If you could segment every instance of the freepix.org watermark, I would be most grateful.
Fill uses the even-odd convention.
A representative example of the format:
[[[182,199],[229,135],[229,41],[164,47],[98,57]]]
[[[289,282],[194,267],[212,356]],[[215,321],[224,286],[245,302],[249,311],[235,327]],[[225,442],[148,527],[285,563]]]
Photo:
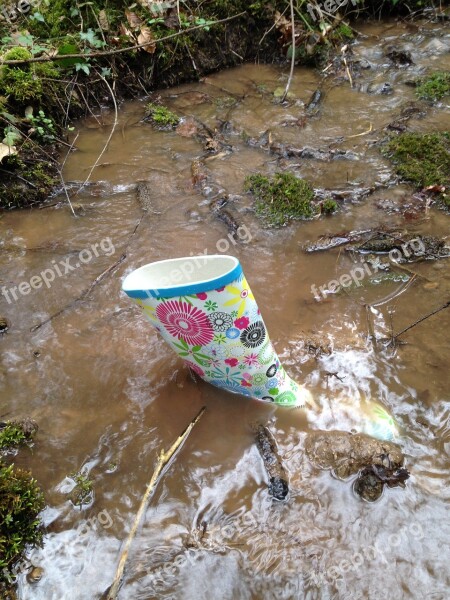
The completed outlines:
[[[170,287],[189,278],[195,271],[205,265],[209,253],[206,247],[203,252],[197,254],[191,253],[191,258],[186,260],[176,267],[167,272],[165,276],[161,278],[161,287]],[[218,253],[227,253],[232,246],[236,246],[239,242],[245,244],[249,243],[252,239],[252,234],[246,225],[241,225],[234,231],[229,233],[226,237],[219,239],[216,243],[215,247]]]
[[[101,253],[106,256],[110,256],[115,253],[115,248],[110,238],[108,237],[80,251],[76,257],[71,256],[61,261],[52,260],[50,266],[42,271],[37,275],[32,276],[29,281],[23,281],[17,285],[8,288],[4,285],[1,289],[1,293],[6,299],[9,304],[18,300],[20,296],[26,296],[33,290],[40,289],[44,284],[48,289],[57,277],[63,277],[85,264],[89,263],[94,257],[99,257]],[[77,261],[71,264],[72,259]]]
[[[5,20],[9,23],[15,22],[20,16],[24,16],[30,13],[32,8],[37,8],[40,4],[42,0],[18,0],[15,5],[12,3],[6,4],[8,5],[0,7],[0,20]]]
[[[366,277],[375,274],[383,266],[379,261],[371,264],[365,262],[342,275],[337,279],[333,279],[321,286],[311,285],[311,293],[317,301],[321,301],[329,295],[337,293],[342,289],[354,285],[359,288]],[[405,258],[409,258],[411,255],[418,256],[425,253],[425,246],[420,238],[415,238],[403,244],[399,249],[395,248],[390,251],[388,255],[390,261],[396,263]]]

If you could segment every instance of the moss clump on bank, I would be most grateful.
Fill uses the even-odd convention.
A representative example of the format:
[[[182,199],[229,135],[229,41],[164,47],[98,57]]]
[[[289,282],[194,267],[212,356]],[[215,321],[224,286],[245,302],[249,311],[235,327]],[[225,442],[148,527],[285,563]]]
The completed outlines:
[[[0,19],[0,60],[52,57],[51,61],[0,66],[0,141],[7,137],[6,145],[14,148],[23,163],[14,163],[8,157],[1,160],[0,208],[26,207],[44,200],[52,188],[39,171],[30,166],[42,163],[52,177],[57,173],[54,149],[61,139],[66,141],[67,126],[71,119],[87,114],[109,98],[112,105],[111,88],[118,99],[147,94],[157,87],[167,87],[195,80],[209,73],[250,60],[273,62],[294,52],[298,62],[315,64],[324,60],[353,35],[353,31],[342,19],[355,13],[354,5],[350,2],[339,10],[339,17],[333,11],[328,15],[317,10],[312,16],[306,2],[295,1],[296,49],[292,48],[291,24],[286,12],[289,7],[287,0],[213,0],[201,3],[191,0],[181,3],[178,12],[167,4],[155,11],[155,4],[137,3],[131,5],[123,0],[94,1],[81,3],[71,0],[47,0],[31,8],[28,14],[22,15],[16,10],[13,24]],[[376,14],[380,11],[409,12],[413,6],[434,5],[430,0],[411,0],[410,4],[381,0],[361,1],[355,14]],[[40,124],[30,136],[34,146],[32,153],[24,147],[32,123],[24,118],[24,111],[31,105],[36,116],[41,112],[54,123],[53,140],[47,134],[39,136]],[[149,46],[140,50],[127,50],[144,38]],[[125,53],[97,56],[98,51],[126,49]],[[228,22],[214,24],[215,20],[231,18]],[[186,29],[200,25],[200,29],[186,33]],[[70,54],[79,55],[71,58],[56,59]],[[16,129],[22,137],[15,138]]]
[[[174,113],[170,111],[167,107],[153,103],[148,103],[146,108],[147,112],[145,119],[153,124],[157,129],[162,130],[167,130],[174,129],[178,125],[180,120],[178,116]]]
[[[382,148],[382,153],[393,161],[397,173],[402,179],[412,182],[416,187],[421,189],[431,186],[441,187],[440,200],[446,207],[450,207],[450,196],[446,192],[450,185],[450,132],[423,134],[406,132],[392,139]]]
[[[29,207],[44,201],[60,181],[57,172],[56,163],[49,161],[46,155],[41,153],[40,146],[25,142],[20,149],[20,156],[14,155],[4,158],[0,165],[2,172],[0,183],[0,209],[9,209]]]
[[[4,65],[0,70],[0,95],[10,96],[9,100],[21,104],[32,101],[40,100],[44,94],[46,78],[59,78],[59,70],[50,62],[48,63],[41,63],[13,66]],[[22,47],[15,47],[8,51],[3,58],[5,60],[29,60],[33,56],[30,51]]]
[[[336,201],[331,198],[326,198],[321,205],[321,212],[324,214],[331,214],[337,211],[338,209],[338,205]]]
[[[420,98],[431,101],[437,101],[447,96],[450,96],[450,71],[445,72],[437,72],[430,75],[423,79],[419,80],[416,90],[416,94]]]
[[[14,564],[21,556],[27,546],[42,545],[43,532],[38,515],[43,509],[45,505],[44,497],[37,483],[27,471],[17,468],[12,464],[8,464],[0,458],[0,592],[4,593],[6,584],[11,583],[11,569]],[[31,440],[37,429],[36,423],[29,419],[22,421],[13,421],[0,424],[0,456]]]
[[[255,198],[255,211],[258,217],[262,219],[267,227],[278,227],[286,225],[290,220],[311,218],[317,212],[312,202],[314,198],[314,192],[309,183],[302,179],[297,178],[294,174],[287,172],[282,173],[276,173],[270,178],[259,173],[246,177],[244,189],[251,192]]]
[[[18,560],[28,545],[35,546],[42,544],[43,533],[38,515],[43,509],[45,505],[44,497],[37,483],[27,471],[0,463],[0,583],[9,581],[8,574],[14,562]]]

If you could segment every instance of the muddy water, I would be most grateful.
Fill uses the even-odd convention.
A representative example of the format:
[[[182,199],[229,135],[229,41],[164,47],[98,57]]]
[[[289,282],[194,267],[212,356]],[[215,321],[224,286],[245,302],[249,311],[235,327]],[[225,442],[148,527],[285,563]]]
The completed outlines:
[[[447,598],[450,573],[446,553],[448,539],[449,419],[448,332],[450,315],[445,310],[409,331],[397,352],[368,341],[368,317],[377,339],[389,335],[391,318],[396,332],[448,299],[450,283],[448,262],[428,262],[409,266],[418,276],[404,293],[399,282],[361,288],[317,302],[311,290],[351,270],[354,259],[344,250],[306,255],[301,246],[323,234],[388,225],[442,237],[448,233],[448,217],[434,208],[406,220],[399,207],[412,196],[410,187],[395,184],[390,165],[381,157],[375,142],[383,137],[383,130],[414,98],[414,90],[404,83],[430,68],[450,68],[450,31],[429,24],[407,25],[385,24],[365,26],[353,52],[372,66],[355,79],[353,90],[345,79],[323,79],[316,71],[297,67],[291,91],[296,99],[306,103],[320,84],[326,95],[318,114],[301,127],[288,124],[305,113],[300,101],[285,107],[272,103],[273,91],[286,83],[286,69],[251,65],[209,76],[203,82],[160,92],[166,104],[184,116],[194,115],[213,129],[220,120],[232,123],[231,154],[207,160],[212,190],[207,198],[191,185],[191,162],[203,153],[197,141],[169,132],[157,132],[141,122],[145,101],[127,102],[120,110],[118,128],[91,181],[98,182],[74,198],[82,215],[75,220],[63,205],[2,216],[2,285],[8,288],[64,261],[80,263],[79,252],[98,244],[96,255],[48,284],[8,303],[1,297],[1,313],[11,321],[10,331],[2,339],[1,387],[3,416],[31,416],[41,424],[33,453],[22,452],[17,462],[28,464],[46,492],[48,506],[43,515],[47,528],[44,548],[29,553],[30,562],[45,569],[41,582],[30,584],[22,573],[18,593],[22,600],[99,599],[112,581],[121,543],[128,532],[161,448],[167,448],[204,404],[208,409],[159,485],[132,548],[120,599],[322,599]],[[259,403],[195,382],[120,291],[121,280],[131,270],[149,261],[204,252],[228,252],[240,258],[278,352],[291,375],[308,384],[317,402],[317,410],[308,415]],[[351,482],[339,481],[312,466],[304,455],[304,439],[309,428],[361,429],[369,399],[377,400],[395,417],[411,477],[405,489],[386,490],[380,501],[368,505],[354,495]],[[343,189],[379,185],[379,189],[363,202],[343,205],[338,215],[277,230],[262,230],[242,189],[245,175],[258,171],[269,173],[288,168],[319,187]],[[268,496],[266,474],[254,444],[251,426],[255,421],[270,425],[290,475],[291,494],[288,503],[273,503]],[[83,181],[107,139],[114,116],[109,111],[78,125],[77,151],[67,161],[64,174],[67,181]],[[240,132],[258,137],[269,127],[274,141],[315,148],[352,150],[354,160],[279,160],[265,151],[245,145]],[[236,196],[230,210],[247,233],[231,244],[226,226],[212,215],[207,203],[223,190]],[[83,510],[75,509],[68,498],[71,485],[68,475],[81,469],[94,481],[94,502]],[[411,119],[410,128],[419,131],[450,129],[449,106],[428,107],[425,119]],[[157,212],[143,216],[136,200],[135,184],[149,180]],[[415,66],[396,69],[384,55],[387,45],[411,51]],[[315,333],[334,347],[332,355],[313,357],[304,349],[304,339]],[[127,258],[93,287],[85,298],[73,303],[124,253]],[[392,95],[369,94],[366,88],[390,82]],[[66,307],[64,311],[36,330],[29,330]]]

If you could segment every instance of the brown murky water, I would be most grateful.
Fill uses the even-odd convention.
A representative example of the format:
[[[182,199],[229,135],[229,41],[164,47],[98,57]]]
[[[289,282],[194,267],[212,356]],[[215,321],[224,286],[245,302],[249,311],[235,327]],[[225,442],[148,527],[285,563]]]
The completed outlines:
[[[120,109],[120,124],[92,179],[100,184],[86,188],[76,200],[84,205],[84,215],[74,220],[65,206],[5,214],[2,221],[2,286],[11,287],[63,261],[86,262],[10,303],[0,296],[0,313],[11,321],[10,331],[1,338],[2,356],[0,371],[2,416],[31,416],[41,424],[33,453],[22,452],[17,461],[29,465],[46,492],[48,506],[43,515],[48,528],[44,549],[31,552],[29,560],[45,569],[41,581],[31,585],[21,574],[18,588],[21,600],[98,599],[112,581],[120,546],[130,527],[161,447],[167,448],[204,404],[208,409],[158,487],[132,548],[120,599],[329,599],[447,599],[449,586],[448,549],[449,414],[448,335],[450,313],[444,311],[408,332],[396,353],[368,341],[367,303],[376,336],[388,335],[391,311],[395,332],[449,299],[450,272],[446,261],[420,263],[409,267],[419,275],[406,291],[389,302],[381,301],[399,290],[400,282],[366,287],[316,302],[310,287],[323,285],[354,267],[351,256],[341,251],[305,254],[301,245],[323,234],[388,225],[407,227],[410,232],[447,236],[448,217],[434,208],[405,223],[404,215],[394,209],[413,193],[406,185],[382,187],[363,202],[344,205],[339,215],[278,230],[262,230],[241,188],[248,173],[289,168],[319,187],[344,188],[382,184],[392,179],[392,170],[373,143],[383,137],[382,129],[414,98],[414,89],[404,84],[428,68],[450,68],[450,30],[428,24],[398,25],[390,23],[366,26],[353,51],[371,64],[351,89],[347,81],[328,80],[320,113],[301,128],[282,124],[304,114],[300,104],[284,107],[272,103],[272,91],[286,83],[287,69],[252,64],[207,77],[203,82],[161,92],[164,102],[182,115],[194,115],[214,129],[219,118],[257,138],[269,127],[275,140],[298,146],[347,149],[355,153],[355,160],[280,160],[261,149],[247,147],[237,133],[227,137],[234,150],[228,155],[208,160],[212,197],[222,189],[237,196],[230,210],[248,233],[234,246],[224,225],[210,214],[207,198],[191,187],[191,162],[202,153],[199,143],[170,132],[157,132],[142,122],[145,101],[128,102]],[[121,280],[131,270],[153,260],[205,252],[226,252],[239,256],[276,347],[290,374],[309,385],[319,405],[306,427],[302,414],[239,397],[191,380],[181,364],[120,290]],[[307,427],[349,430],[360,426],[366,398],[376,399],[395,416],[411,477],[405,489],[387,490],[380,501],[368,505],[354,495],[351,482],[341,482],[312,466],[303,453]],[[254,444],[251,424],[257,421],[269,424],[290,474],[291,495],[288,503],[275,503],[268,497],[266,474]],[[93,119],[79,125],[78,151],[68,158],[65,179],[83,181],[109,135],[113,114],[104,112],[100,128]],[[82,468],[95,483],[93,504],[81,511],[68,501],[69,474]],[[449,130],[449,106],[429,107],[426,118],[410,120],[413,131]],[[318,72],[298,67],[291,89],[296,98],[306,103],[322,79]],[[130,236],[143,213],[136,201],[135,183],[150,180],[159,214],[146,214],[134,236]],[[333,342],[335,352],[315,359],[306,353],[301,342],[312,331]],[[128,257],[78,302],[34,332],[29,329],[78,298],[124,252]],[[388,43],[410,51],[416,65],[396,69],[384,55]],[[367,85],[392,84],[392,95],[366,93]],[[368,130],[371,123],[375,132],[351,138]]]

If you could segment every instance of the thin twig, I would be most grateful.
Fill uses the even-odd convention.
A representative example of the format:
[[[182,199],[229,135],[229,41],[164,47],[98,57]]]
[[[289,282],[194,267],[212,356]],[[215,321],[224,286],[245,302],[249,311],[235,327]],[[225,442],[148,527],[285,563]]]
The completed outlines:
[[[4,64],[15,65],[32,63],[64,60],[74,58],[94,58],[102,56],[108,56],[127,52],[147,47],[150,43],[148,42],[127,47],[106,51],[93,52],[88,54],[84,53],[66,54],[60,55],[35,57],[27,59],[15,60],[6,60],[0,61],[0,65]],[[198,25],[158,39],[152,40],[152,43],[160,43],[200,29],[204,29],[206,25]],[[208,27],[233,20],[246,14],[246,10],[235,15],[209,23]]]
[[[286,98],[292,81],[295,63],[296,53],[296,49],[295,45],[296,41],[295,36],[295,22],[294,7],[293,0],[290,0],[291,23],[292,33],[292,51],[290,71],[289,76],[284,93],[281,99],[281,102],[284,102]]]
[[[97,166],[101,158],[106,151],[110,142],[112,138],[118,123],[118,108],[116,99],[113,91],[110,85],[106,79],[101,75],[99,75],[107,87],[110,93],[114,104],[115,116],[113,125],[107,140],[102,150],[98,156],[94,164],[91,168],[86,179],[76,193],[77,196],[88,182],[94,170]]]
[[[119,259],[102,272],[90,285],[90,286],[83,291],[82,294],[73,300],[43,321],[32,327],[30,331],[33,332],[37,330],[44,325],[69,310],[78,302],[87,298],[95,286],[99,284],[104,279],[106,275],[110,273],[124,261],[127,257],[127,250],[145,215],[144,213],[140,218],[129,236],[123,252]]]
[[[107,600],[116,600],[123,575],[130,547],[135,537],[138,528],[142,520],[149,499],[159,482],[163,470],[168,464],[175,454],[183,444],[189,435],[192,429],[202,416],[206,409],[204,406],[197,415],[167,451],[161,450],[155,469],[142,499],[137,513],[121,554],[114,579],[113,583],[107,595]]]
[[[78,302],[84,300],[90,293],[95,286],[103,280],[106,275],[110,273],[126,259],[126,254],[122,254],[116,262],[106,269],[98,276],[96,278],[87,289],[84,290],[81,295],[76,298],[56,312],[51,315],[47,318],[39,323],[33,326],[30,330],[32,333],[36,331],[46,324],[50,322],[57,317],[63,314],[71,308]]]
[[[58,167],[58,174],[60,178],[61,182],[66,198],[71,210],[74,217],[76,217],[76,214],[74,210],[70,199],[62,172],[66,163],[68,156],[70,152],[73,148],[75,143],[79,136],[79,133],[77,133],[67,152],[61,167]]]
[[[371,122],[368,130],[358,134],[350,135],[352,136],[347,136],[347,139],[349,139],[364,136],[372,132],[373,130],[373,126]]]
[[[450,306],[450,300],[445,303],[445,304],[434,310],[425,315],[413,323],[402,330],[394,336],[393,337],[394,342],[399,336],[400,336],[415,326],[422,322],[428,318]]]

